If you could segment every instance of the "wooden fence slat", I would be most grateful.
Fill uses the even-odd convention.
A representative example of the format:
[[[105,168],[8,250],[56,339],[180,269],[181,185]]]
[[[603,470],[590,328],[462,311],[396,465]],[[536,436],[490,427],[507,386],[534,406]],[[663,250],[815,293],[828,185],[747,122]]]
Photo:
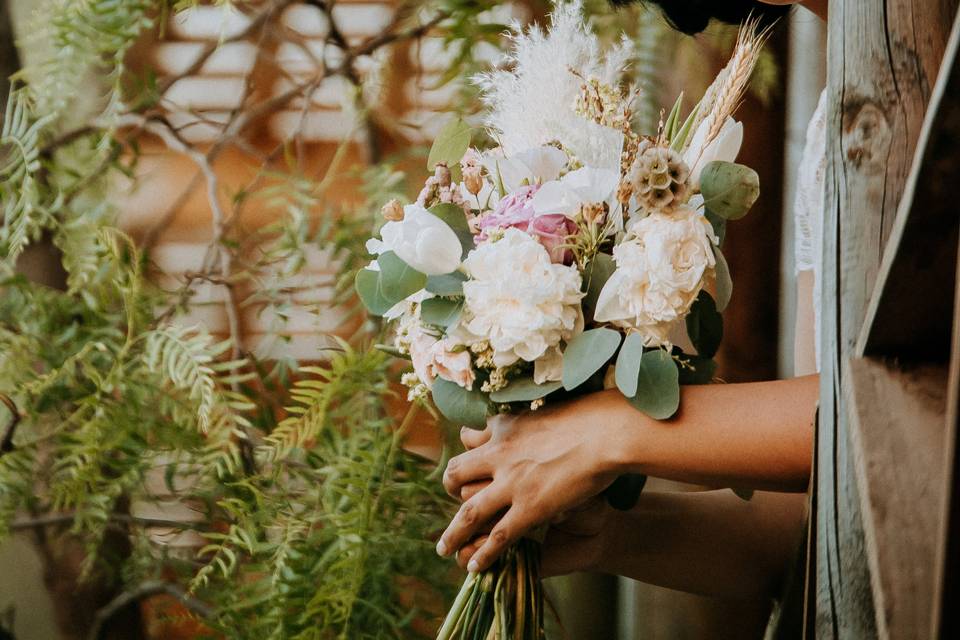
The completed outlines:
[[[956,198],[957,179],[960,162],[960,63],[956,60],[960,42],[960,14],[957,14],[919,138],[914,160],[897,213],[857,345],[857,354],[876,354],[926,362],[945,362],[949,352],[953,318],[953,283],[957,261],[957,242],[960,219]]]
[[[946,368],[940,365],[907,370],[876,358],[853,358],[847,361],[844,374],[845,394],[850,401],[848,407],[855,466],[864,519],[865,538],[880,639],[929,639],[932,607],[944,470],[943,459]]]
[[[828,67],[829,99],[826,178],[827,190],[822,249],[821,387],[818,444],[816,551],[816,637],[864,640],[877,635],[857,483],[853,466],[841,364],[853,355],[885,245],[904,186],[931,91],[957,7],[955,0],[835,0],[830,7]]]

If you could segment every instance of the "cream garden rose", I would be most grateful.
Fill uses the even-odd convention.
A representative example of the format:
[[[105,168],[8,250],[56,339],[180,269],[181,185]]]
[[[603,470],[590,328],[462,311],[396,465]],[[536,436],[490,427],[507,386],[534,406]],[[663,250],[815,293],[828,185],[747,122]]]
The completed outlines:
[[[453,337],[466,345],[487,341],[493,351],[493,364],[498,367],[506,367],[520,360],[534,362],[548,351],[582,331],[583,321],[580,303],[582,296],[580,275],[576,268],[553,263],[548,252],[537,240],[518,229],[508,227],[500,240],[481,244],[464,260],[464,266],[471,279],[463,284],[465,305],[460,324],[452,333]]]
[[[701,213],[689,207],[683,207],[670,214],[653,214],[634,223],[627,238],[614,248],[613,255],[617,268],[603,288],[598,299],[595,320],[637,330],[643,337],[648,347],[668,344],[670,327],[686,314],[702,289],[706,279],[712,276],[716,263],[713,247],[717,240],[708,221]]]

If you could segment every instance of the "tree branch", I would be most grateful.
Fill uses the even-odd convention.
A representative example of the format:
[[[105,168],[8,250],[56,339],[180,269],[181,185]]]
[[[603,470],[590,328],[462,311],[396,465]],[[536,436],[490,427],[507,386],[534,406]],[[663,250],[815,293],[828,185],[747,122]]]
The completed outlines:
[[[190,595],[177,585],[159,580],[150,580],[142,583],[120,594],[98,611],[87,635],[87,640],[99,640],[104,626],[110,619],[126,607],[155,595],[167,595],[174,598],[189,611],[203,619],[211,619],[216,615],[216,611],[209,605]]]
[[[14,450],[13,441],[17,427],[21,419],[21,415],[14,401],[8,395],[0,393],[0,400],[7,408],[11,415],[6,428],[0,441],[0,455],[8,453]]]

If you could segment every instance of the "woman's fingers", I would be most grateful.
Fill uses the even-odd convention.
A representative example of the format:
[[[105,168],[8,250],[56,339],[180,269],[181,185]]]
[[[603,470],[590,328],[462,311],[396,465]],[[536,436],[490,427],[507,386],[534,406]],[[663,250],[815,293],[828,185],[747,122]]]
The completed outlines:
[[[483,481],[478,481],[467,484],[462,487],[460,492],[460,496],[461,501],[465,502],[471,499],[478,493],[490,485],[493,480],[481,480]]]
[[[471,541],[457,552],[457,560],[458,564],[462,569],[466,569],[469,562],[477,551],[486,541],[488,537],[487,535],[481,535]]]
[[[459,498],[461,494],[461,488],[465,485],[480,480],[490,479],[492,471],[492,466],[485,451],[477,449],[469,451],[451,458],[444,473],[443,480],[444,487],[452,497]]]
[[[521,510],[514,507],[510,509],[494,527],[485,541],[474,554],[467,564],[467,570],[471,572],[484,571],[506,550],[508,546],[517,541],[533,524]]]
[[[479,531],[502,510],[509,506],[506,495],[495,485],[491,485],[478,493],[469,500],[464,502],[440,538],[437,545],[437,553],[442,556],[448,555],[458,550],[476,536]]]
[[[463,444],[467,450],[478,448],[490,440],[492,432],[489,428],[479,430],[466,427],[462,427],[460,433],[460,437]]]

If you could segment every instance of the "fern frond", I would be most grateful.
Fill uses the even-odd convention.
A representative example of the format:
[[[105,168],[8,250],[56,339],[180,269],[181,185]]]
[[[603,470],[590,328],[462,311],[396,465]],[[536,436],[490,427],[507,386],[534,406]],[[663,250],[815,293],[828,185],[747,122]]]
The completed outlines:
[[[0,137],[0,202],[2,206],[3,225],[0,229],[0,259],[12,265],[22,251],[51,220],[49,203],[45,203],[37,176],[41,168],[40,155],[40,136],[43,129],[52,120],[50,116],[32,119],[30,102],[25,91],[20,89],[9,94]]]

